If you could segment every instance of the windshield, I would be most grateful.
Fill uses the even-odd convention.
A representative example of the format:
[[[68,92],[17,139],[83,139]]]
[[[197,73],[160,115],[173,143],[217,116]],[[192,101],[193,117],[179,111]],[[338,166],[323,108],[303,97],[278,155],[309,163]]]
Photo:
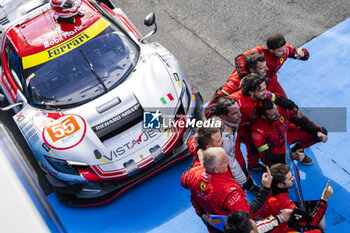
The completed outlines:
[[[129,74],[135,66],[139,56],[139,49],[136,44],[117,28],[111,25],[95,37],[80,46],[69,52],[45,63],[24,70],[24,77],[27,77],[26,81],[26,85],[33,104],[40,108],[68,108],[78,106],[94,99],[119,85]]]

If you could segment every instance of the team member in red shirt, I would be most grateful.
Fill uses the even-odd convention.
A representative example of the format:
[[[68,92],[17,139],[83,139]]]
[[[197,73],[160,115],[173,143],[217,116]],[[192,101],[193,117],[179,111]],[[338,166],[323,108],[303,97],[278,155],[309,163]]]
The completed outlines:
[[[196,164],[197,163],[201,163],[204,151],[208,148],[213,147],[221,147],[223,146],[224,138],[223,138],[219,128],[212,128],[210,127],[206,128],[202,127],[204,128],[199,128],[197,134],[189,139],[187,143],[190,152],[193,156],[193,168]]]
[[[230,95],[229,96],[237,101],[242,115],[240,124],[238,129],[236,142],[235,147],[236,154],[238,158],[243,157],[240,147],[242,142],[246,145],[247,151],[247,159],[248,169],[251,171],[261,171],[265,169],[265,168],[258,164],[259,158],[259,153],[252,142],[250,130],[250,124],[256,119],[257,115],[257,108],[260,104],[260,101],[265,98],[270,98],[275,101],[275,96],[273,93],[267,92],[265,79],[261,76],[251,73],[242,79],[241,86],[241,90]]]
[[[258,46],[253,49],[243,53],[236,57],[235,62],[237,71],[239,76],[243,77],[250,72],[246,69],[245,60],[245,56],[253,52],[259,53],[264,55],[266,59],[267,70],[266,74],[267,84],[267,89],[272,92],[280,94],[286,96],[285,92],[277,80],[277,73],[287,59],[287,58],[291,58],[303,60],[307,60],[309,57],[309,52],[305,48],[299,49],[288,44],[282,34],[275,33],[268,36],[266,43],[266,45],[262,45]]]
[[[195,166],[181,176],[181,185],[185,188],[190,190],[193,198],[205,213],[219,215],[228,215],[230,212],[242,210],[249,212],[253,219],[258,217],[264,206],[266,200],[270,194],[270,187],[272,179],[269,172],[264,173],[262,177],[262,185],[263,187],[259,192],[253,202],[249,204],[246,198],[246,196],[240,185],[234,180],[228,165],[228,157],[223,148],[221,147],[211,147],[206,150],[203,155],[202,161],[203,167],[200,163],[196,163]]]
[[[306,165],[312,164],[312,160],[304,154],[303,149],[308,147],[320,141],[325,142],[328,140],[326,128],[317,126],[306,117],[304,115],[300,118],[297,117],[294,112],[276,105],[269,99],[261,100],[262,106],[259,110],[260,116],[251,127],[252,139],[255,146],[258,150],[261,158],[264,163],[268,165],[285,162],[285,140],[284,135],[287,133],[288,140],[290,144],[297,143],[292,149],[292,154],[293,158]]]
[[[199,128],[197,134],[188,140],[188,147],[190,152],[193,156],[193,162],[191,167],[195,167],[202,164],[204,151],[208,148],[213,147],[223,147],[224,138],[222,136],[219,128]],[[212,219],[198,204],[192,195],[190,199],[193,206],[197,214],[207,226],[209,231],[213,233],[217,232],[217,229],[211,226],[222,223],[217,219]]]
[[[257,172],[264,171],[265,168],[259,163],[259,153],[252,142],[250,130],[250,125],[257,117],[258,113],[257,108],[261,105],[260,101],[265,98],[269,98],[277,104],[289,109],[293,110],[301,118],[301,113],[297,106],[290,100],[289,100],[283,96],[278,96],[266,90],[266,84],[265,77],[254,73],[250,73],[243,78],[241,82],[241,90],[238,91],[228,96],[236,100],[240,108],[240,111],[242,115],[241,120],[237,134],[237,137],[235,149],[237,157],[239,158],[243,157],[240,147],[241,143],[245,143],[247,150],[247,156],[248,170],[251,172]],[[217,114],[215,106],[214,108],[207,109],[211,114],[210,116]]]
[[[243,143],[247,146],[247,158],[248,170],[252,172],[262,171],[264,168],[259,163],[259,153],[253,143],[251,137],[250,126],[256,119],[258,115],[258,109],[261,105],[261,100],[266,99],[264,98],[270,99],[277,104],[294,111],[301,118],[301,113],[297,106],[290,100],[289,100],[283,96],[278,96],[266,90],[266,83],[265,78],[259,75],[254,73],[250,73],[243,78],[241,82],[241,90],[228,96],[236,100],[240,108],[240,111],[242,115],[237,135],[236,148],[236,153],[238,157],[244,157],[237,154],[242,153],[240,149],[240,144]]]
[[[229,164],[233,175],[235,180],[242,186],[242,188],[250,191],[256,194],[259,191],[260,187],[255,185],[249,174],[246,167],[246,163],[242,153],[236,153],[236,143],[238,126],[241,120],[240,108],[235,99],[225,96],[220,97],[217,103],[217,114],[219,115],[218,119],[222,121],[222,126],[221,128],[222,132],[222,136],[224,139],[223,147],[229,158]]]
[[[271,165],[270,169],[273,177],[273,181],[271,186],[272,190],[272,196],[268,198],[268,202],[261,216],[266,217],[272,215],[276,215],[283,209],[291,209],[293,210],[297,208],[295,204],[288,196],[288,189],[292,187],[294,178],[291,174],[290,169],[286,164],[279,164]],[[313,211],[307,217],[309,218],[308,221],[304,221],[300,218],[298,222],[293,221],[293,216],[292,219],[292,223],[293,228],[289,228],[286,223],[280,225],[272,231],[275,233],[294,232],[295,230],[304,232],[304,231],[316,228],[325,214],[327,207],[327,203],[328,199],[332,196],[333,190],[331,186],[329,186],[330,180],[327,185],[322,194],[321,199],[317,203]]]
[[[226,82],[213,96],[205,110],[206,116],[208,118],[213,114],[215,114],[216,110],[216,105],[219,98],[223,96],[227,96],[235,92],[239,91],[240,87],[240,83],[243,77],[239,76],[237,70],[235,69]],[[245,57],[245,61],[246,67],[250,74],[251,73],[255,73],[262,76],[265,76],[266,74],[267,69],[265,57],[263,55],[256,53],[252,53],[250,54],[249,54]]]

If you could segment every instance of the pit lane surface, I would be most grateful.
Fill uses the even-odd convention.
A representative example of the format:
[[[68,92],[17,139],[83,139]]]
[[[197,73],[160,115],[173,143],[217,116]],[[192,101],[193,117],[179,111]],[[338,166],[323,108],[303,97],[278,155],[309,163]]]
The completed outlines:
[[[312,106],[327,110],[320,117],[327,120],[322,125],[329,129],[329,139],[327,143],[320,143],[306,149],[305,153],[313,159],[314,163],[310,166],[304,166],[296,162],[299,169],[301,188],[305,201],[314,201],[319,199],[328,180],[330,180],[334,193],[328,202],[328,207],[325,217],[326,233],[349,232],[345,229],[350,229],[350,222],[348,218],[350,211],[349,205],[346,201],[350,193],[350,162],[348,158],[350,141],[349,128],[346,124],[350,119],[350,115],[342,114],[332,115],[334,107],[343,108],[350,108],[350,75],[347,71],[349,60],[345,55],[350,53],[350,18],[304,45],[313,55],[306,63],[289,59],[282,69],[279,77],[286,91],[300,106],[307,107]],[[201,233],[207,232],[204,225],[196,215],[189,200],[190,192],[182,188],[179,183],[179,179],[182,173],[191,162],[191,157],[172,166],[118,197],[107,205],[90,208],[76,208],[62,205],[53,194],[48,195],[48,199],[66,228],[68,232],[149,232],[153,233],[174,232],[182,232]],[[262,175],[253,173],[253,177],[258,185]],[[333,122],[344,123],[336,132]],[[295,190],[291,189],[290,197],[295,201]],[[251,202],[254,196],[247,193],[248,198]]]
[[[300,0],[296,1],[268,1],[264,0],[258,1],[231,1],[227,0],[219,1],[190,0],[172,1],[138,1],[114,1],[116,6],[122,8],[134,24],[144,34],[152,29],[143,26],[143,19],[149,12],[154,11],[157,17],[158,31],[149,41],[158,41],[174,53],[184,67],[193,84],[202,94],[205,102],[209,100],[215,89],[222,85],[233,70],[233,59],[241,52],[263,43],[268,34],[276,31],[284,34],[288,42],[293,45],[299,46],[307,42],[350,16],[350,2],[345,0],[333,1],[304,1]],[[47,194],[51,191],[43,175],[11,118],[12,112],[0,112],[0,120],[5,126],[11,137],[17,144],[18,148],[37,178],[42,188]]]

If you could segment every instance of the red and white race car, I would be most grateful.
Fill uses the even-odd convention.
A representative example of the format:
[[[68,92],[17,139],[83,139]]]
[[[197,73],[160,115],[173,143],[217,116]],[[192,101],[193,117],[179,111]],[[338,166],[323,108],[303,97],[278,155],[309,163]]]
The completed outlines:
[[[1,52],[1,72],[0,83],[2,91],[11,105],[1,110],[13,109],[16,113],[13,118],[27,142],[40,166],[47,174],[47,178],[61,201],[73,205],[93,205],[107,202],[129,187],[170,164],[188,155],[186,141],[194,132],[194,128],[185,126],[194,125],[193,120],[201,114],[202,100],[199,94],[195,93],[187,76],[174,56],[165,48],[157,43],[146,43],[146,39],[156,31],[155,17],[153,13],[146,17],[145,24],[149,26],[154,25],[154,29],[143,38],[120,8],[115,8],[111,2],[105,1],[110,7],[100,1],[86,0],[79,1],[67,0],[52,0],[51,2],[34,10],[6,26],[2,31]]]

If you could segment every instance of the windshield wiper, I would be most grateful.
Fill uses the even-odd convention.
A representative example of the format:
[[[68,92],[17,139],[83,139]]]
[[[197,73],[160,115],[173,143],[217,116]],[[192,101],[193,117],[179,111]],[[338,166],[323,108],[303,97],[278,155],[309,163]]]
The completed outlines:
[[[83,56],[89,65],[94,75],[98,81],[102,86],[105,92],[108,92],[108,90],[106,86],[100,77],[95,70],[94,67],[87,57],[85,53],[84,53],[82,49],[80,49],[80,51]]]

